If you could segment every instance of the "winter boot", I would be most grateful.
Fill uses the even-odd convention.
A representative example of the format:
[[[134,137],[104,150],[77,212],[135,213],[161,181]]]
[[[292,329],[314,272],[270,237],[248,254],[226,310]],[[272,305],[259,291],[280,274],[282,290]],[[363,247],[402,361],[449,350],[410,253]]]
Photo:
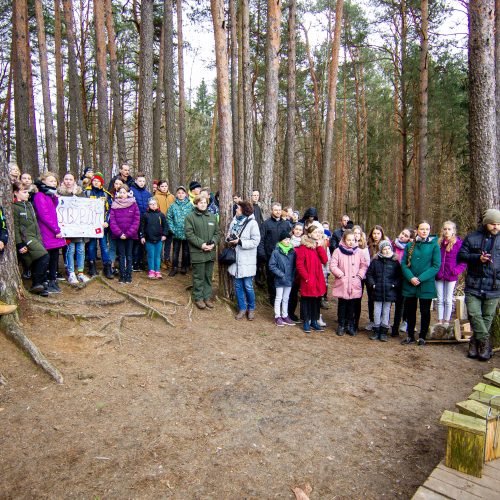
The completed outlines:
[[[315,321],[311,321],[311,325],[310,325],[312,329],[316,331],[323,332],[324,330],[324,328],[320,326],[317,320],[313,320]]]
[[[371,340],[380,340],[380,326],[373,326],[372,331],[372,335],[368,338]]]
[[[343,322],[339,321],[339,322],[336,334],[339,336],[344,336],[346,332],[345,329],[345,325]]]
[[[387,342],[388,340],[388,332],[389,328],[384,326],[381,326],[379,329],[379,340],[383,342]]]
[[[92,276],[97,276],[96,264],[95,261],[90,261],[89,259],[88,263],[89,269],[89,276],[94,277]]]
[[[476,339],[473,335],[470,339],[467,357],[473,359],[477,359],[478,357],[478,344]]]
[[[491,354],[490,345],[489,339],[488,339],[484,341],[477,341],[478,357],[477,359],[480,361],[487,361],[491,358]]]
[[[113,272],[111,267],[111,263],[106,263],[108,264],[104,264],[104,274],[107,279],[113,279],[114,277]]]
[[[349,322],[347,325],[346,333],[350,336],[352,336],[352,337],[357,335],[357,330],[355,327],[355,323],[353,322]]]

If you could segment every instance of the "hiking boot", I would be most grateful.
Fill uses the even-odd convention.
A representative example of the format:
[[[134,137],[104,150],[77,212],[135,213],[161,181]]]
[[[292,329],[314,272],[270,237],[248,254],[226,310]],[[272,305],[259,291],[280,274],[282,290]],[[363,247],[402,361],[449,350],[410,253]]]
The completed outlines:
[[[406,345],[415,344],[416,342],[414,337],[407,336],[401,343],[401,345]]]
[[[204,301],[203,300],[199,300],[195,302],[196,307],[201,310],[206,309],[206,305]]]
[[[290,326],[295,326],[295,322],[293,321],[287,316],[288,317],[282,317],[282,320],[285,325]]]
[[[379,329],[379,334],[380,332],[379,339],[382,342],[386,342],[389,340],[388,337],[388,332],[389,328],[387,327],[381,326]]]
[[[337,329],[336,334],[339,336],[344,336],[346,332],[345,331],[345,326],[343,324],[339,324]]]
[[[309,321],[304,321],[303,327],[303,331],[307,334],[309,334],[311,331],[311,326]]]
[[[62,291],[59,286],[56,280],[49,280],[49,285],[48,283],[47,291],[50,293],[61,293]]]
[[[104,264],[103,268],[104,274],[107,279],[114,279],[113,272],[111,265],[111,263],[106,263],[108,264]]]
[[[357,331],[355,328],[353,323],[348,323],[346,330],[346,333],[350,336],[355,336],[357,335]]]
[[[378,327],[374,326],[372,330],[372,335],[368,338],[371,340],[380,340],[380,327]]]
[[[13,304],[7,304],[3,302],[0,301],[0,315],[5,315],[13,313],[17,308],[17,305]]]
[[[215,307],[215,303],[210,299],[204,301],[207,308],[212,309]]]
[[[255,318],[255,310],[248,310],[247,314],[247,318],[249,321],[253,321]]]
[[[173,277],[177,274],[177,270],[176,268],[172,268],[168,275],[169,277]]]
[[[480,361],[488,361],[491,357],[491,352],[489,344],[489,339],[485,340],[487,341],[477,341],[478,358],[476,358]]]
[[[82,283],[86,283],[90,280],[83,272],[79,272],[77,276],[78,281]]]
[[[323,332],[325,331],[324,328],[319,325],[317,321],[312,321],[310,326],[311,326],[312,329],[316,331]]]
[[[275,326],[281,327],[285,326],[285,324],[282,319],[281,317],[277,317],[274,322],[275,324]]]
[[[88,263],[89,271],[88,275],[92,277],[98,275],[96,268],[96,266],[95,261],[89,261]]]
[[[478,347],[476,337],[472,336],[469,341],[469,345],[467,357],[473,359],[477,359],[478,357]]]
[[[78,284],[78,280],[75,273],[73,272],[72,272],[68,274],[68,276],[67,280],[70,285],[73,285]]]
[[[241,320],[245,317],[246,313],[246,310],[241,310],[235,315],[235,319],[237,320]]]

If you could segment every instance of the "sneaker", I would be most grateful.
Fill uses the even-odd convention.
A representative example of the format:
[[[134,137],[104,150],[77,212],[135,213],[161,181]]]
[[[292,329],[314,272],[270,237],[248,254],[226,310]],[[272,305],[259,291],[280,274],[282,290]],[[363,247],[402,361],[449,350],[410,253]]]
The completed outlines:
[[[422,347],[425,346],[426,343],[424,339],[423,338],[419,338],[417,342],[417,345]]]
[[[74,284],[78,284],[78,280],[75,273],[73,272],[71,273],[69,273],[68,276],[67,280],[69,284],[74,285]]]
[[[301,323],[301,322],[300,318],[295,315],[290,314],[288,317],[296,324]]]
[[[415,339],[411,337],[406,337],[401,343],[401,345],[405,345],[414,344],[416,343]]]
[[[119,284],[125,284],[126,282],[126,278],[124,276],[120,276],[119,280],[118,281]]]
[[[56,279],[58,281],[66,281],[65,277],[61,274],[62,273],[57,272]]]
[[[148,279],[155,279],[157,278],[156,273],[155,271],[150,270],[148,273]]]
[[[374,326],[373,322],[369,322],[365,327],[365,330],[368,331],[372,331]]]
[[[170,277],[174,277],[177,273],[177,269],[173,268],[172,268],[169,273],[168,276]]]
[[[204,301],[202,300],[198,300],[200,301],[196,301],[195,304],[197,308],[202,310],[205,309],[206,309],[206,305]]]
[[[324,327],[328,326],[327,325],[323,320],[323,319],[321,314],[317,322],[319,326]]]
[[[154,274],[156,274],[156,279],[163,279],[163,276],[161,272],[158,271]]]
[[[310,323],[309,321],[305,321],[303,325],[303,331],[307,334],[309,334],[311,332],[311,328]]]
[[[129,284],[132,283],[132,277],[131,272],[130,275],[129,273],[125,279],[125,283]]]
[[[134,265],[132,269],[133,272],[140,272],[142,269],[141,270],[140,266],[136,265]]]
[[[235,315],[235,319],[237,320],[241,320],[245,317],[246,313],[246,310],[241,310]]]
[[[281,327],[286,325],[284,324],[286,323],[284,323],[282,318],[280,317],[276,317],[274,323],[275,321],[275,326]]]
[[[43,285],[41,284],[37,285],[36,285],[30,288],[29,291],[30,293],[38,295],[42,293],[45,289]]]
[[[255,310],[248,310],[247,314],[247,318],[249,321],[253,321],[255,318]]]
[[[295,322],[293,321],[288,317],[282,317],[282,321],[285,325],[290,326],[295,326]]]
[[[315,322],[311,322],[311,328],[316,331],[323,332],[325,331],[323,327],[321,327],[317,321],[313,321]]]
[[[48,285],[47,290],[50,293],[61,293],[62,291],[58,285],[57,282],[57,280],[50,280]]]
[[[83,283],[87,283],[90,279],[90,278],[86,276],[83,272],[79,273],[78,272],[77,278],[79,282]]]
[[[213,309],[215,306],[215,304],[213,300],[209,299],[204,301],[207,308],[209,309]]]
[[[407,323],[406,321],[402,321],[400,327],[399,326],[399,331],[402,332],[406,333],[407,331]]]

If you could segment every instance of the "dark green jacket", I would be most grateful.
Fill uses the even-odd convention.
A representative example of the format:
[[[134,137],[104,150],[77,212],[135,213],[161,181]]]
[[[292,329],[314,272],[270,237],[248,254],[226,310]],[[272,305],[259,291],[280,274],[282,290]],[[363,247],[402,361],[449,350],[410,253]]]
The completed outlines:
[[[206,252],[201,249],[202,244],[212,241],[217,245],[219,238],[219,227],[216,216],[208,211],[202,212],[195,208],[192,212],[187,215],[185,222],[185,234],[189,245],[191,260],[193,264],[215,260],[216,252],[216,247],[210,252]]]
[[[21,259],[28,268],[33,262],[47,253],[42,243],[42,239],[34,210],[30,202],[15,201],[12,206],[16,249],[19,250],[25,246],[28,246],[28,252],[23,254],[18,254]]]
[[[441,256],[437,238],[431,235],[427,241],[417,241],[407,244],[405,250],[401,265],[404,278],[402,293],[404,297],[414,297],[426,299],[436,298],[435,277],[439,270],[441,265]],[[421,282],[419,286],[414,286],[409,282],[413,277],[417,277]],[[408,266],[408,254],[413,248],[410,266]]]

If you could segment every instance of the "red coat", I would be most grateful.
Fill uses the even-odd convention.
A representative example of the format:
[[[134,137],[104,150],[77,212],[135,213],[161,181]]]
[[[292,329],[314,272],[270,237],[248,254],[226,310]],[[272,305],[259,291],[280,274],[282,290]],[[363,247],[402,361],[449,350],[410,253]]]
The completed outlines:
[[[316,242],[307,236],[303,236],[299,247],[295,248],[296,256],[296,268],[300,286],[300,292],[302,296],[311,297],[322,297],[326,292],[326,285],[322,265],[327,264],[328,258],[325,249],[321,246],[315,246]]]

